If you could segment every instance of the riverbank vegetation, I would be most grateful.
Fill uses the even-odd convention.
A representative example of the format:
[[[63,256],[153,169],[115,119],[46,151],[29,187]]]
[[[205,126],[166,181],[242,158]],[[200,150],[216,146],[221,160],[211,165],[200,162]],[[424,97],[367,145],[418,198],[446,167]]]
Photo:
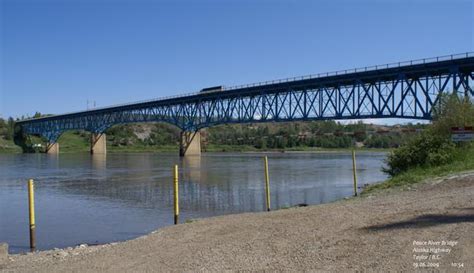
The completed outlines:
[[[356,122],[347,124],[343,124],[333,121],[316,121],[312,122],[270,123],[265,124],[235,125],[222,125],[210,128],[208,131],[208,142],[213,145],[242,146],[246,146],[253,147],[258,150],[270,150],[274,149],[295,150],[311,150],[315,148],[335,149],[340,148],[346,149],[354,146],[372,148],[392,148],[397,147],[404,142],[406,136],[415,134],[421,130],[426,125],[385,126],[381,126]]]
[[[398,148],[393,150],[388,156],[386,162],[387,167],[382,170],[390,175],[390,179],[380,184],[371,185],[364,190],[364,193],[369,193],[377,190],[400,186],[408,186],[426,179],[458,172],[470,170],[474,170],[474,144],[472,141],[460,142],[453,142],[451,138],[451,128],[456,127],[471,127],[474,123],[474,105],[472,101],[467,98],[459,96],[455,93],[441,98],[440,103],[434,110],[434,118],[433,123],[426,128],[423,132],[407,141]]]
[[[13,118],[10,118],[6,120],[0,118],[0,153],[17,153],[21,152],[21,148],[15,145],[13,141],[13,130],[15,122]]]
[[[299,151],[346,150],[354,147],[372,149],[390,149],[398,147],[407,140],[420,133],[426,125],[420,124],[414,125],[410,124],[406,125],[384,126],[355,122],[344,124],[334,121],[312,121],[310,122],[273,123],[242,124],[221,125],[201,130],[202,136],[202,147],[204,152],[247,152],[270,151]],[[179,150],[180,130],[174,126],[162,123],[138,123],[113,126],[106,131],[108,151],[113,152],[172,152]],[[61,153],[74,152],[85,152],[89,150],[90,133],[83,131],[69,131],[62,134],[58,141]],[[0,152],[22,152],[13,143],[13,136],[14,120],[11,118],[7,120],[0,119]],[[28,135],[27,146],[45,145],[45,141]],[[34,117],[42,116],[38,113]]]

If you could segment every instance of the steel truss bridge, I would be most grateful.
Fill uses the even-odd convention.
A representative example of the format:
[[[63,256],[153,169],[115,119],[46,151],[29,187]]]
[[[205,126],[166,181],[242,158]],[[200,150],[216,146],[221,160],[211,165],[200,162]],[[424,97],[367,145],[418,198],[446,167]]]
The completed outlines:
[[[194,131],[219,124],[291,121],[328,120],[379,118],[401,118],[427,120],[432,119],[433,107],[439,102],[441,94],[455,91],[465,96],[474,96],[474,91],[471,85],[474,80],[474,52],[433,58],[321,74],[227,88],[222,91],[196,93],[104,108],[34,119],[19,121],[16,130],[26,134],[40,135],[53,144],[63,132],[69,130],[86,130],[100,135],[112,125],[137,122],[164,122],[172,124],[184,131]]]

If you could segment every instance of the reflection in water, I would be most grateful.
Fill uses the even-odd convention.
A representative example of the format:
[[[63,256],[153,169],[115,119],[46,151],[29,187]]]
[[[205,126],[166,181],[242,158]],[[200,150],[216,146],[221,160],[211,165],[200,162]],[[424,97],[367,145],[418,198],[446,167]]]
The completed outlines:
[[[105,154],[91,154],[91,157],[90,155],[92,169],[99,171],[104,171],[105,174],[106,166],[106,159],[107,155]]]
[[[206,154],[201,157],[190,157],[180,158],[176,155],[158,154],[111,154],[107,155],[63,154],[56,156],[40,154],[23,155],[0,155],[0,241],[9,242],[12,251],[28,251],[27,199],[26,182],[29,177],[36,180],[37,242],[39,249],[70,246],[82,243],[102,243],[133,238],[173,223],[172,166],[178,163],[180,170],[180,198],[181,216],[183,220],[231,213],[264,210],[264,182],[262,154]],[[269,154],[269,164],[272,206],[278,208],[304,203],[313,204],[329,202],[352,194],[352,167],[350,154],[306,154],[302,153],[288,154]],[[360,153],[357,158],[359,184],[378,182],[386,178],[380,170],[385,155],[381,153]]]
[[[201,156],[188,156],[181,158],[182,162],[181,163],[184,177],[184,181],[191,181],[189,182],[199,183],[201,180]],[[205,182],[208,179],[205,177],[202,178]]]

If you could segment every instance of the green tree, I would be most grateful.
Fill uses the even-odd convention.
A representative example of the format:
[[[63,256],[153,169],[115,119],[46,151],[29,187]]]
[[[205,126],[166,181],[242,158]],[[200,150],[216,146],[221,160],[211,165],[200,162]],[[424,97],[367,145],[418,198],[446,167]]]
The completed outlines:
[[[267,143],[266,139],[262,137],[263,138],[258,138],[258,140],[256,142],[255,147],[258,149],[266,149],[267,147]]]
[[[459,96],[457,92],[453,92],[452,94],[446,94],[441,97],[437,106],[433,110],[433,124],[432,129],[437,135],[448,136],[450,135],[452,127],[474,126],[474,107],[472,102],[469,97]]]
[[[473,124],[474,120],[474,104],[466,97],[459,97],[455,91],[454,94],[442,96],[439,103],[434,110],[434,121],[424,132],[411,139],[390,154],[387,159],[387,167],[383,170],[390,175],[394,176],[415,167],[424,166],[433,166],[446,164],[454,157],[455,151],[455,145],[450,139],[451,127],[459,127]]]

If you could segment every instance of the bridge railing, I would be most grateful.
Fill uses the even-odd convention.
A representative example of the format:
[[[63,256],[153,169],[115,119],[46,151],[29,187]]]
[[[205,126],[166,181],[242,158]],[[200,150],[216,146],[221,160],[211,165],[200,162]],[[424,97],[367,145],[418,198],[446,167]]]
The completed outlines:
[[[274,80],[233,86],[224,88],[225,91],[258,86],[281,83],[289,82],[308,79],[314,79],[324,77],[342,75],[353,73],[371,71],[376,71],[374,70],[393,68],[405,66],[437,62],[474,57],[474,52],[466,52],[468,53],[454,54],[436,57],[426,58],[407,61],[377,65],[351,69],[341,70],[330,72],[314,74],[307,75]]]

